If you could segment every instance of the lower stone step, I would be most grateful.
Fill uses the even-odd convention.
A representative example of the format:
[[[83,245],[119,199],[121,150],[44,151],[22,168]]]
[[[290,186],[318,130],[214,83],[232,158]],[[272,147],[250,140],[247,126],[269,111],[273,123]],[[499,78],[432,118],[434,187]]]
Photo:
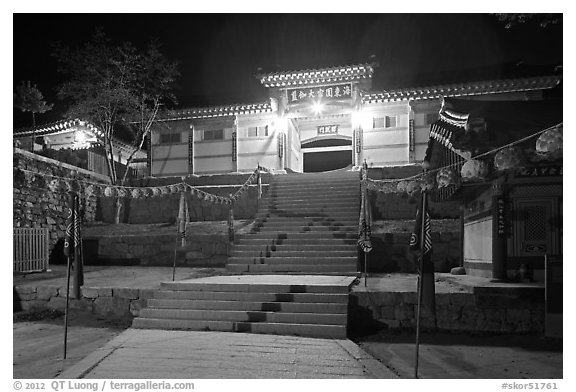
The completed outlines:
[[[295,264],[286,264],[283,263],[279,264],[228,264],[226,267],[229,272],[244,273],[308,273],[312,274],[335,273],[343,274],[344,275],[355,274],[357,269],[356,264],[329,264],[321,265],[317,264],[313,265]]]
[[[338,304],[348,304],[348,293],[309,293],[269,292],[237,292],[229,291],[225,292],[209,291],[182,291],[160,290],[155,293],[155,300],[182,300],[193,301],[239,301],[269,303],[296,303],[300,304],[307,303],[316,303],[327,304],[331,303]]]
[[[346,339],[346,326],[342,325],[297,324],[273,323],[235,322],[229,321],[191,320],[165,319],[135,318],[131,327],[138,328],[181,330],[216,331],[254,333],[303,336],[321,338]]]
[[[215,301],[217,300],[193,300],[171,299],[150,299],[148,302],[148,308],[175,309],[204,310],[226,310],[249,311],[277,312],[298,313],[317,313],[340,314],[346,314],[347,310],[347,303],[308,303],[286,302],[253,302],[237,300]]]
[[[262,257],[292,257],[305,258],[324,257],[328,258],[347,257],[356,257],[357,253],[356,248],[345,250],[326,250],[328,249],[320,250],[315,249],[299,250],[283,250],[279,249],[266,251],[265,249],[253,251],[253,250],[245,251],[247,250],[233,250],[231,257],[253,257],[257,258]]]
[[[347,314],[307,313],[292,313],[265,311],[222,310],[171,309],[145,308],[140,311],[139,318],[166,319],[201,320],[222,321],[251,322],[287,323],[292,324],[313,324],[336,325],[346,325],[347,319]]]
[[[249,257],[234,256],[229,258],[229,264],[280,264],[303,265],[335,265],[346,264],[355,265],[358,259],[357,255],[351,256],[325,256],[327,257],[320,256],[300,257],[278,256],[273,255],[270,257],[261,257],[257,256]]]

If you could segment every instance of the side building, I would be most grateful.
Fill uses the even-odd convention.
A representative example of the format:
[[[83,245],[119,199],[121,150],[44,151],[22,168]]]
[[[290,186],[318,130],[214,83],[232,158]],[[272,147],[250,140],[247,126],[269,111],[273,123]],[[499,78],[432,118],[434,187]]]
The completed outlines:
[[[546,91],[560,85],[562,75],[553,75],[480,81],[378,91],[372,91],[372,80],[376,67],[370,63],[357,65],[265,74],[258,76],[260,83],[268,89],[270,99],[266,102],[174,110],[168,113],[154,129],[149,139],[148,160],[150,175],[159,177],[195,174],[201,175],[250,172],[258,165],[277,171],[309,172],[334,170],[367,162],[370,167],[395,166],[421,162],[424,158],[428,141],[430,125],[437,121],[442,99],[446,97],[457,97],[470,100],[538,100]]]

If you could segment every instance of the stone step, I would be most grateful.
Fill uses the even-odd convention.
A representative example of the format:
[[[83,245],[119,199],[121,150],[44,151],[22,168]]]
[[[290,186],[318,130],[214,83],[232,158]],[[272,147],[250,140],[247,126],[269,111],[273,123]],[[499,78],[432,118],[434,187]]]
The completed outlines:
[[[336,263],[324,264],[288,264],[284,263],[274,264],[248,264],[232,262],[226,265],[227,270],[231,272],[244,273],[297,273],[316,274],[337,273],[347,275],[356,274],[356,262],[343,264]]]
[[[284,244],[278,245],[265,244],[264,246],[256,244],[240,244],[234,246],[234,251],[253,252],[267,251],[271,252],[282,251],[310,251],[308,250],[317,251],[347,251],[351,249],[356,250],[355,244],[351,244],[329,245],[321,243],[316,245],[304,244],[300,244],[288,245]]]
[[[262,231],[257,233],[243,235],[243,239],[315,239],[330,239],[334,238],[341,239],[357,239],[357,234],[353,232],[348,233],[335,231],[333,232],[305,232],[289,233],[286,231]]]
[[[195,282],[193,279],[188,281],[166,282],[162,282],[160,286],[162,290],[185,291],[197,291],[230,292],[243,293],[241,292],[264,293],[348,293],[348,287],[340,285],[331,285],[281,284],[270,283],[266,284],[240,283],[217,283]]]
[[[348,263],[351,264],[355,264],[358,258],[357,250],[353,255],[335,256],[326,255],[325,253],[319,252],[320,256],[293,256],[300,253],[296,252],[290,252],[292,256],[285,256],[272,254],[270,257],[262,256],[233,256],[229,257],[229,262],[237,264],[303,264],[307,265],[316,264],[323,264],[327,265]]]
[[[286,335],[295,335],[321,338],[346,339],[346,326],[342,325],[297,324],[271,323],[235,322],[227,321],[184,320],[140,318],[135,318],[132,327],[137,328],[164,329],[173,330],[193,330],[216,331],[237,332],[271,334]]]
[[[262,216],[256,219],[254,223],[263,223],[287,225],[292,225],[311,224],[316,226],[333,225],[353,226],[358,225],[359,215],[348,219],[336,219],[331,217],[315,216],[291,217],[284,217],[272,214],[264,214],[258,213]]]
[[[263,257],[242,257],[234,256],[229,259],[229,264],[236,264],[259,265],[265,264],[272,265],[300,265],[304,266],[323,265],[354,266],[354,270],[356,268],[357,256],[351,257],[352,256],[329,257],[322,258],[316,257],[285,257],[281,256]]]
[[[240,257],[248,258],[271,257],[278,258],[276,257],[284,258],[288,257],[305,258],[322,258],[331,259],[339,257],[356,257],[357,253],[356,248],[344,250],[279,250],[266,252],[265,250],[250,251],[234,250],[232,251],[231,258]]]
[[[346,226],[342,225],[343,226],[327,226],[296,225],[292,225],[270,224],[265,223],[261,226],[256,226],[250,231],[254,233],[265,231],[275,231],[298,232],[340,232],[344,233],[351,232],[357,232],[359,227],[350,225]]]
[[[302,187],[304,188],[290,189],[272,189],[267,196],[272,199],[293,198],[302,197],[314,199],[318,199],[322,196],[328,200],[334,200],[346,198],[360,197],[360,189],[317,189],[309,187]]]
[[[311,239],[307,238],[278,240],[267,238],[268,239],[247,238],[243,237],[238,239],[235,245],[251,245],[255,246],[278,245],[283,245],[298,246],[299,244],[307,246],[318,245],[334,246],[345,245],[356,245],[357,241],[356,239],[320,238]]]
[[[333,208],[338,207],[358,207],[360,204],[359,200],[348,201],[336,200],[328,200],[319,198],[318,200],[284,200],[282,201],[272,200],[267,203],[262,205],[270,208],[274,207],[281,208],[291,207],[312,208],[325,208],[329,207]]]
[[[180,300],[233,301],[238,301],[268,303],[319,303],[326,304],[330,303],[339,304],[348,304],[348,292],[344,293],[290,293],[284,292],[280,293],[274,292],[241,292],[225,291],[221,292],[215,291],[194,291],[188,290],[184,291],[162,290],[157,290],[153,299]]]
[[[347,314],[309,313],[291,313],[267,311],[220,310],[171,309],[145,308],[140,311],[139,318],[166,319],[201,320],[220,321],[247,322],[259,322],[299,324],[345,325],[347,321]]]
[[[281,302],[251,302],[239,300],[218,301],[212,300],[193,300],[171,299],[150,299],[148,302],[148,308],[177,309],[212,310],[232,310],[255,311],[277,312],[298,313],[316,313],[347,314],[347,303],[303,303]]]
[[[359,199],[360,195],[361,195],[359,190],[346,190],[327,192],[310,191],[310,188],[295,191],[295,190],[290,191],[274,192],[272,191],[268,193],[260,200],[322,200],[324,199],[332,201],[339,200],[343,200],[350,201]]]
[[[255,217],[258,220],[274,217],[297,219],[310,219],[323,220],[327,222],[358,222],[359,218],[359,211],[329,211],[331,212],[323,211],[298,211],[272,210],[267,212],[259,211]]]

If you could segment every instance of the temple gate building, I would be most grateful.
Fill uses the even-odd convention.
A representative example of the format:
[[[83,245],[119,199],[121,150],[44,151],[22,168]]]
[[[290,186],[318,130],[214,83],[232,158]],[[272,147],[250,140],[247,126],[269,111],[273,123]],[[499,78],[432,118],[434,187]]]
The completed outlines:
[[[437,121],[442,97],[457,97],[476,100],[536,100],[543,92],[560,84],[562,77],[557,75],[481,81],[378,91],[372,91],[372,78],[376,68],[372,63],[357,65],[264,74],[258,76],[260,83],[269,89],[269,100],[265,102],[185,109],[171,111],[153,131],[148,146],[148,164],[150,175],[160,177],[169,176],[218,174],[253,171],[257,164],[276,171],[301,172],[327,171],[361,164],[365,161],[370,167],[405,165],[422,161],[427,147],[430,125]]]

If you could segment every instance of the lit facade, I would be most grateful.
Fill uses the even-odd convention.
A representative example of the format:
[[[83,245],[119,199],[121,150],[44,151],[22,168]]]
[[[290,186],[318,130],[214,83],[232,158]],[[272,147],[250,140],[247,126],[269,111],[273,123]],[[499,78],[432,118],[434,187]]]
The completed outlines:
[[[372,91],[372,77],[375,70],[371,63],[351,66],[266,74],[258,76],[260,83],[269,89],[270,98],[267,102],[175,110],[170,112],[152,132],[148,148],[149,169],[152,176],[168,176],[221,174],[235,172],[252,172],[257,164],[273,170],[301,172],[326,171],[351,166],[358,166],[365,161],[372,167],[405,165],[422,161],[427,147],[430,124],[437,121],[442,97],[460,97],[470,99],[494,99],[511,100],[526,99],[558,85],[562,76],[552,76],[486,81],[383,91]]]

